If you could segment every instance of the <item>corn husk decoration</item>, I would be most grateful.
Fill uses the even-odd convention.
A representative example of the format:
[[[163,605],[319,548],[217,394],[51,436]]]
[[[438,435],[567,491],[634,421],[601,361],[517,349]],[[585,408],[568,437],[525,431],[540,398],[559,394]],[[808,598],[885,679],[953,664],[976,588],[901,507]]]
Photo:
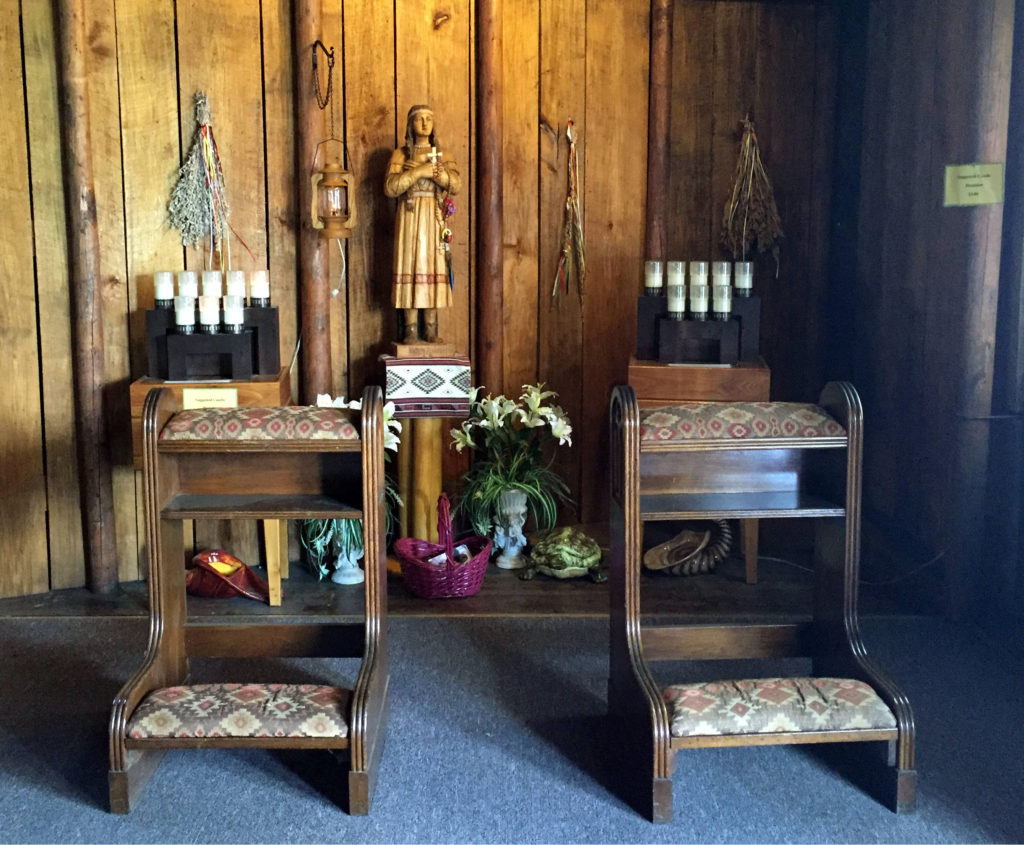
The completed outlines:
[[[212,256],[215,249],[220,253],[220,266],[230,268],[229,207],[225,191],[223,170],[212,127],[210,108],[205,94],[198,90],[194,96],[196,128],[191,146],[178,174],[178,180],[173,190],[168,208],[170,225],[181,230],[181,244],[198,247],[204,238],[209,237],[208,265],[212,267]],[[227,262],[223,261],[225,244],[227,249]]]
[[[553,298],[561,288],[568,294],[570,278],[574,270],[576,275],[578,295],[582,302],[586,269],[585,262],[585,246],[581,215],[579,193],[578,160],[576,146],[578,134],[575,130],[573,120],[567,122],[566,137],[569,143],[568,176],[567,193],[563,218],[563,228],[560,253],[552,291]]]
[[[776,262],[776,277],[779,269],[779,242],[784,236],[770,180],[762,163],[753,123],[748,119],[743,119],[743,132],[731,195],[725,207],[721,241],[735,259],[745,261],[755,245],[760,253],[771,250]]]

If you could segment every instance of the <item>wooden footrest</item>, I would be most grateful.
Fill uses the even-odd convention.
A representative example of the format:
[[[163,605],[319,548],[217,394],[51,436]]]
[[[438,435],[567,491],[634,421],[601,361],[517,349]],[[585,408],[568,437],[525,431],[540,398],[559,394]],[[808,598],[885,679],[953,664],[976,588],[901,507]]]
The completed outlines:
[[[150,692],[133,713],[127,727],[127,746],[131,747],[157,740],[169,745],[266,745],[268,740],[315,739],[321,748],[324,740],[337,739],[341,747],[347,744],[349,729],[348,716],[351,691],[345,688],[307,684],[218,683],[167,687]]]
[[[896,717],[870,685],[857,680],[837,678],[791,677],[720,681],[669,686],[662,691],[669,710],[670,730],[673,737],[719,737],[723,736],[868,731],[896,731]]]

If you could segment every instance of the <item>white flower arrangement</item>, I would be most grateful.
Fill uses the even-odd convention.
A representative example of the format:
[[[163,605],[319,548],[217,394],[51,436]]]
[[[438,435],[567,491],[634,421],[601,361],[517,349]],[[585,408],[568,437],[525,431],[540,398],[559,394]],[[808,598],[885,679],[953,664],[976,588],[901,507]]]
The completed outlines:
[[[450,431],[453,444],[459,452],[468,447],[477,453],[472,467],[463,477],[464,485],[457,509],[466,514],[478,533],[488,533],[494,507],[500,492],[514,488],[524,491],[538,528],[544,531],[554,526],[557,516],[557,501],[570,502],[568,487],[552,469],[543,451],[550,442],[571,446],[572,427],[565,411],[557,405],[545,403],[558,395],[541,384],[523,386],[523,391],[516,401],[501,395],[479,397],[480,387],[470,390],[470,414],[460,427]]]
[[[384,404],[383,409],[384,435],[384,449],[397,452],[400,442],[400,436],[403,426],[400,420],[395,419],[395,402],[389,401]],[[332,397],[327,393],[317,395],[316,406],[321,407],[331,407],[355,410],[362,410],[362,399],[346,402],[344,396]]]

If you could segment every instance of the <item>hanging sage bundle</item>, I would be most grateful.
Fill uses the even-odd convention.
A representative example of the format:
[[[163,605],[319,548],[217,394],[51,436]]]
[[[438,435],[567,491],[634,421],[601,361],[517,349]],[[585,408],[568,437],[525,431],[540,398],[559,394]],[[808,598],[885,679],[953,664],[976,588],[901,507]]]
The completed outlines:
[[[199,246],[204,237],[209,237],[210,253],[227,245],[227,263],[221,260],[221,267],[230,267],[230,248],[228,216],[230,212],[225,191],[223,170],[212,127],[210,108],[205,94],[198,90],[194,96],[196,128],[192,143],[185,160],[179,169],[178,180],[173,189],[168,209],[170,225],[180,230],[182,245]]]
[[[742,137],[731,194],[725,208],[721,241],[736,260],[746,261],[755,244],[759,253],[771,251],[776,261],[776,276],[778,275],[779,241],[784,237],[770,179],[762,163],[753,122],[744,118]]]

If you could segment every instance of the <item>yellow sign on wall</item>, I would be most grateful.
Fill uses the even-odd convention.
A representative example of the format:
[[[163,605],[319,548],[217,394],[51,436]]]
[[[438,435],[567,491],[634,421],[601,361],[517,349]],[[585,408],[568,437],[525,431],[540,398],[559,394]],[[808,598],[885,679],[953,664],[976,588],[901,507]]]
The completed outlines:
[[[944,206],[969,206],[999,204],[1004,201],[1004,163],[981,163],[958,165],[946,165],[945,172]]]
[[[193,409],[216,408],[238,408],[238,388],[182,388],[182,406],[184,410]]]

